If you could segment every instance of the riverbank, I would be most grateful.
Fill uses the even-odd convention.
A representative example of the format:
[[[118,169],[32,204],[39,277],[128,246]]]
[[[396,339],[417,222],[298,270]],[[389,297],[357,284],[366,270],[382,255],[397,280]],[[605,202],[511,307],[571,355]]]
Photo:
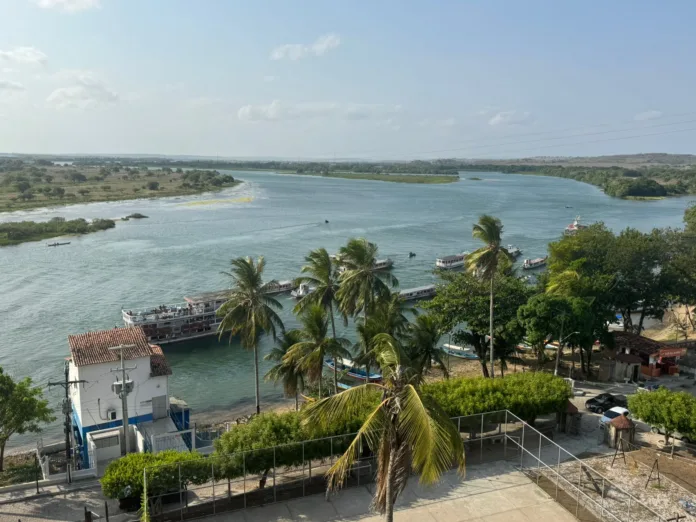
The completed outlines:
[[[39,222],[29,221],[0,223],[0,247],[17,245],[26,242],[33,242],[58,237],[83,235],[105,230],[115,227],[115,221],[110,219],[95,219],[90,222],[82,218],[67,221],[62,218],[55,218],[46,222]]]
[[[187,196],[218,191],[236,186],[243,182],[228,174],[223,174],[215,170],[188,170],[164,168],[159,169],[122,167],[117,165],[93,166],[60,166],[54,165],[38,167],[29,163],[21,163],[4,171],[0,170],[0,213],[41,208],[48,208],[85,203],[125,201],[139,199],[154,199],[178,196]]]

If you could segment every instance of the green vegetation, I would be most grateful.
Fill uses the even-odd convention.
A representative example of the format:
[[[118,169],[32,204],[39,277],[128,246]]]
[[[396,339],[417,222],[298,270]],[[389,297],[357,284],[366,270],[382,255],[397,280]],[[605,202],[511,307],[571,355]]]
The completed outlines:
[[[22,454],[9,456],[4,459],[4,470],[0,472],[0,487],[10,486],[16,484],[21,484],[34,481],[42,478],[42,472],[37,462],[35,453],[26,453]]]
[[[122,220],[127,221],[131,219],[144,219],[149,217],[140,213],[134,213],[122,218]]]
[[[181,169],[173,170],[168,167],[153,170],[143,164],[137,167],[123,166],[110,160],[97,165],[54,165],[48,160],[25,160],[0,158],[0,212],[78,203],[125,200],[143,197],[165,197],[195,194],[210,191],[215,191],[238,184],[233,177],[214,170],[191,170],[185,172]]]
[[[665,433],[665,443],[669,444],[669,438],[676,432],[688,437],[694,441],[696,432],[696,398],[688,392],[675,392],[662,388],[653,392],[636,394],[629,397],[629,407],[634,417],[638,418],[651,425],[661,428]]]
[[[42,424],[55,420],[48,406],[48,401],[43,398],[42,388],[33,386],[32,380],[28,377],[20,381],[16,381],[0,368],[0,472],[4,472],[4,453],[6,444],[11,437],[16,434],[33,433],[39,432]]]
[[[115,227],[115,221],[108,219],[95,219],[89,222],[84,219],[65,220],[64,218],[57,217],[45,222],[37,222],[29,221],[0,223],[0,246],[16,245],[24,242],[35,241],[56,237],[70,235],[81,235],[104,230]]]

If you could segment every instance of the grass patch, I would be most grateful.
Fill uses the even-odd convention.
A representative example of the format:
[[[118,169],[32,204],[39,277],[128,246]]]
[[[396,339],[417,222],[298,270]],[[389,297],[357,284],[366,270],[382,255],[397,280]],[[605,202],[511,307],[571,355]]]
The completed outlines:
[[[647,201],[662,200],[666,198],[666,196],[626,196],[621,199],[623,199],[641,201]]]
[[[8,486],[16,484],[20,484],[35,481],[37,477],[41,480],[40,470],[36,466],[34,454],[22,454],[5,457],[4,462],[4,471],[0,473],[0,487]]]

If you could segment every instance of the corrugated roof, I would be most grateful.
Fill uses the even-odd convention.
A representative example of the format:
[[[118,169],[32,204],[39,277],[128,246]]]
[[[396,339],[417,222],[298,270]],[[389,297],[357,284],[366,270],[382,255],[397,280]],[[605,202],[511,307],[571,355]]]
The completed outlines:
[[[130,346],[123,350],[124,359],[129,360],[150,356],[152,352],[144,332],[141,327],[123,327],[68,336],[68,340],[73,362],[76,366],[80,366],[120,361],[120,351],[108,349],[121,345]]]
[[[164,355],[161,347],[157,345],[150,345],[150,347],[152,354],[150,358],[151,376],[165,376],[172,375],[172,371],[170,366]]]

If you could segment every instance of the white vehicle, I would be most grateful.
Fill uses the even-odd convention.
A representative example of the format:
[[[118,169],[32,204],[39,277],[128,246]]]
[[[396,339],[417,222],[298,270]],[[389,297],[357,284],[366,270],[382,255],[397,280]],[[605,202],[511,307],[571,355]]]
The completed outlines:
[[[627,408],[616,406],[604,412],[602,416],[599,421],[599,428],[602,429],[608,423],[613,419],[621,415],[630,416],[630,412]]]

